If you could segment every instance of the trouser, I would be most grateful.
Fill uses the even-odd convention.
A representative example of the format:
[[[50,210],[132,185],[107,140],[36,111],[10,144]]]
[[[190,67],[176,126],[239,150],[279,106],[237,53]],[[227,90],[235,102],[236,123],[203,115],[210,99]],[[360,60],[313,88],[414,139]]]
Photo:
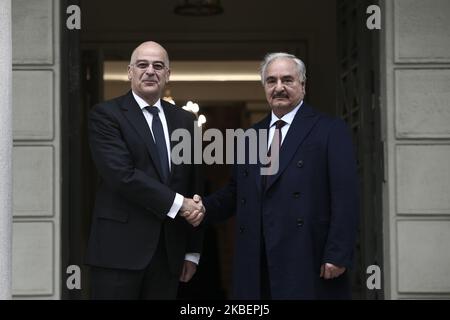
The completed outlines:
[[[174,274],[170,271],[164,238],[164,233],[162,229],[156,251],[149,264],[144,270],[134,270],[112,269],[100,267],[91,267],[91,299],[135,299],[158,300],[176,299],[179,282],[179,276]]]

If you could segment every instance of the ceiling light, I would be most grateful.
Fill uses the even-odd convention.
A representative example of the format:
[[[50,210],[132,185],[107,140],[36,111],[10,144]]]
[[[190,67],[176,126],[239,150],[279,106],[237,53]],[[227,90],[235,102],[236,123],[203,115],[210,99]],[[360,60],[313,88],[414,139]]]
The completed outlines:
[[[208,16],[220,14],[224,11],[221,5],[220,0],[181,0],[177,6],[175,7],[174,12],[179,15],[192,16]]]

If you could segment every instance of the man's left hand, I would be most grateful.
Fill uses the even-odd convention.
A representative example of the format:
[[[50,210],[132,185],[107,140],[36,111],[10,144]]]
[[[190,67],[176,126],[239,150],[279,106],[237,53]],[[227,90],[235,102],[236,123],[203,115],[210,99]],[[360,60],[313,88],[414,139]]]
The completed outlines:
[[[345,272],[346,268],[344,267],[339,267],[334,265],[330,263],[326,263],[321,266],[320,275],[320,277],[322,277],[325,279],[331,279],[336,278],[343,274]]]
[[[189,282],[192,278],[196,271],[197,267],[197,265],[193,262],[186,260],[185,259],[180,279],[180,281],[183,282]]]

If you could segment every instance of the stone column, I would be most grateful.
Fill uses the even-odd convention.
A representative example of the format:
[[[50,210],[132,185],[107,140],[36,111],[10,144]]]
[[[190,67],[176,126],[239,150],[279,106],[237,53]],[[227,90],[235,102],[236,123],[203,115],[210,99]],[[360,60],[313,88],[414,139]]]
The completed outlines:
[[[12,65],[12,46],[11,23],[11,0],[0,0],[0,299],[11,299],[12,259],[12,167]]]

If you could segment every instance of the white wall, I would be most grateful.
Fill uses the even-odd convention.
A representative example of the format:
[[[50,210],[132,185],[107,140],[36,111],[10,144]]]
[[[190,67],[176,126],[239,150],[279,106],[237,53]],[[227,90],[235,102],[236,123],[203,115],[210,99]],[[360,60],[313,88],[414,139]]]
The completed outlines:
[[[384,213],[385,281],[386,298],[400,299],[429,298],[450,298],[450,169],[450,21],[447,16],[450,11],[450,2],[446,0],[425,1],[421,0],[383,1],[382,13],[385,19],[382,32],[381,61],[382,100],[384,136],[387,165],[385,175],[387,181],[384,187]]]
[[[1,180],[0,189],[0,300],[11,298],[11,240],[12,236],[11,231],[12,183],[11,164],[12,152],[12,81],[11,62],[12,58],[11,47],[11,0],[0,0],[0,103],[0,182]]]
[[[59,0],[12,0],[13,82],[13,215],[13,270],[12,275],[13,297],[21,299],[58,299],[60,295],[60,138],[60,94],[59,85],[60,81]]]

